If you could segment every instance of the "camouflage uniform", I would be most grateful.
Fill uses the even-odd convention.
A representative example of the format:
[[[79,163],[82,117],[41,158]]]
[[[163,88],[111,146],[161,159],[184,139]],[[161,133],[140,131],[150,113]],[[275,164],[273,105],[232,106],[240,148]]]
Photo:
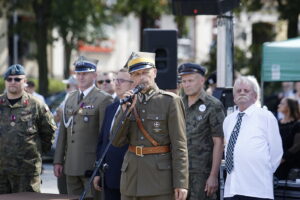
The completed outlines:
[[[209,95],[203,90],[199,98],[192,106],[188,107],[188,98],[185,94],[183,97],[183,102],[185,107],[186,113],[186,124],[187,140],[189,156],[189,175],[190,179],[189,184],[189,199],[191,200],[198,199],[202,200],[207,199],[215,199],[216,195],[208,198],[204,191],[205,185],[210,173],[212,165],[212,155],[214,143],[213,142],[212,137],[223,137],[222,125],[224,118],[223,106],[217,99]]]
[[[41,102],[30,94],[24,92],[20,100],[12,106],[8,101],[6,92],[0,96],[0,166],[0,194],[7,193],[21,192],[30,191],[39,192],[40,188],[40,177],[42,164],[41,153],[49,151],[51,148],[53,138],[56,127],[53,117],[46,104]]]

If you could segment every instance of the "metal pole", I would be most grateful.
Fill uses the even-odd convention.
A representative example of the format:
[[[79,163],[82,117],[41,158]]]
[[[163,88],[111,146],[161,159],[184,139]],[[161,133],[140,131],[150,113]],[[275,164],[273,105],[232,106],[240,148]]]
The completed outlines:
[[[13,40],[13,64],[17,64],[18,62],[18,44],[19,38],[18,34],[14,33]],[[16,9],[13,14],[13,22],[14,28],[15,28],[18,22],[18,17]]]
[[[218,16],[218,20],[217,27],[218,25],[217,47],[217,87],[232,87],[233,83],[233,22],[232,17],[233,19],[231,12],[228,12],[223,15]]]

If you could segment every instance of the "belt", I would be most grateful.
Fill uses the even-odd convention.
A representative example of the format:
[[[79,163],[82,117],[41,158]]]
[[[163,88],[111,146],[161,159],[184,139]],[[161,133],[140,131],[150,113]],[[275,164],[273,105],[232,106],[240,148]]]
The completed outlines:
[[[135,146],[130,145],[128,149],[129,151],[134,153],[138,156],[142,157],[147,154],[157,154],[170,152],[170,147],[168,146],[161,146],[151,147]]]

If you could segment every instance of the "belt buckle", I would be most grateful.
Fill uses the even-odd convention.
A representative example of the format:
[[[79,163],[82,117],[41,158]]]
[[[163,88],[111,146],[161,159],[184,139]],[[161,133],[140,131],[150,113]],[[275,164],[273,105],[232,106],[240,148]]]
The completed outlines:
[[[136,150],[135,151],[137,156],[143,157],[144,156],[142,152],[143,146],[136,146]]]

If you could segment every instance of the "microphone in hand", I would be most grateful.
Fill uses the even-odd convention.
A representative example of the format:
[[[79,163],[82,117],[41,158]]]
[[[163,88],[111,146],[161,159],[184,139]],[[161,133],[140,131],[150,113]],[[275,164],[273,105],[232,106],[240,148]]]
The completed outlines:
[[[134,95],[138,93],[144,89],[146,87],[142,84],[139,84],[141,85],[137,85],[134,89],[131,90],[133,94],[133,95],[128,96],[122,99],[120,99],[120,104],[122,105],[128,102],[131,102],[133,99]]]

